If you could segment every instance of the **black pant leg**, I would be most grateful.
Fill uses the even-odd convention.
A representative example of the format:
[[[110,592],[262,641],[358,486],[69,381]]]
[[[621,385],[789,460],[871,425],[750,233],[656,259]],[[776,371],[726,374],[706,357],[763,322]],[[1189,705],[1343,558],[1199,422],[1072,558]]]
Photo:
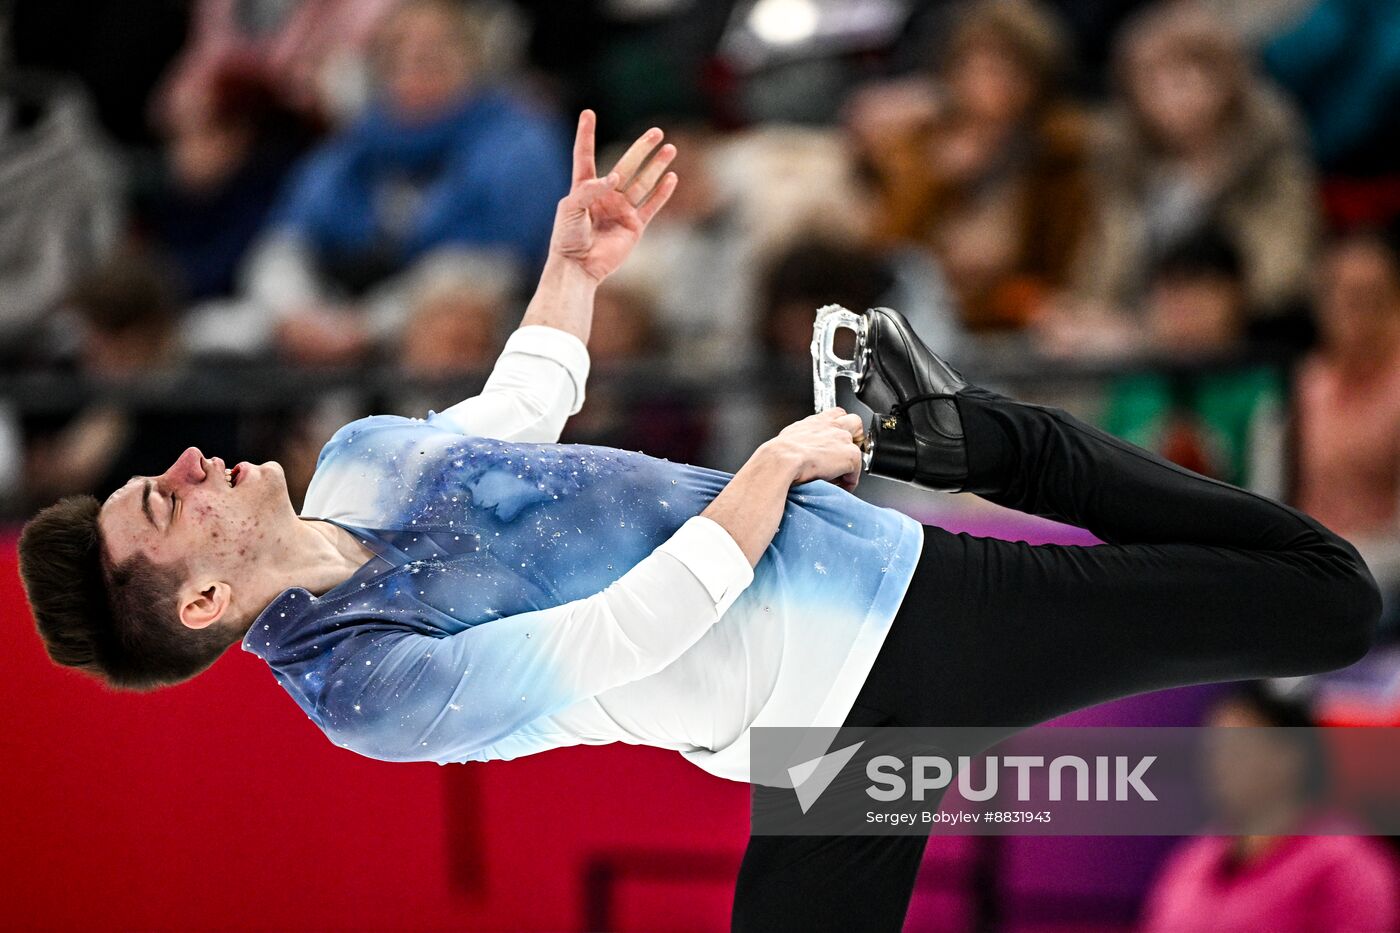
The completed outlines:
[[[887,712],[900,724],[1024,727],[1075,709],[1135,693],[1193,683],[1312,673],[1347,665],[1365,654],[1378,616],[1376,585],[1351,545],[1297,509],[1196,474],[1086,425],[1059,409],[1030,405],[973,389],[957,400],[968,439],[972,482],[987,498],[1012,508],[1085,527],[1109,544],[1094,546],[1027,545],[926,528],[920,567],[858,702]]]
[[[736,884],[731,930],[735,933],[812,933],[856,931],[863,933],[900,933],[927,840],[921,836],[849,836],[754,836],[749,840]]]
[[[1190,683],[1315,672],[1351,663],[1366,649],[1379,611],[1375,586],[1352,546],[1303,513],[1249,492],[1192,473],[1051,408],[1028,405],[973,388],[958,398],[970,449],[971,486],[998,504],[1087,528],[1108,544],[1092,547],[1027,545],[928,528],[916,575],[847,725],[982,726],[990,739],[1073,710],[1134,693]],[[926,839],[912,836],[776,837],[751,838],[738,881],[734,914],[735,930],[900,930]]]
[[[920,836],[847,836],[752,836],[748,842],[737,879],[731,922],[732,933],[812,933],[856,931],[863,933],[900,933],[928,838]],[[864,728],[891,724],[888,714],[856,704],[844,721],[847,727]],[[761,807],[764,795],[792,795],[792,790],[752,785],[755,808]],[[832,744],[839,748],[846,743],[838,736]]]
[[[1212,545],[1254,551],[1309,553],[1308,563],[1329,562],[1343,582],[1332,594],[1341,602],[1370,604],[1375,598],[1374,583],[1351,545],[1310,516],[1267,497],[1197,474],[1081,421],[1061,409],[1022,402],[971,386],[956,401],[965,426],[969,457],[969,485],[990,502],[1087,529],[1108,544],[1179,544]]]

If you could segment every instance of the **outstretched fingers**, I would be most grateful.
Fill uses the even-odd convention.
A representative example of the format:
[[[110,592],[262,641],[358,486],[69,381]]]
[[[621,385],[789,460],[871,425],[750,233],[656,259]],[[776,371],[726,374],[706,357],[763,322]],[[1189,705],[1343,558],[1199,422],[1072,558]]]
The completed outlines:
[[[573,181],[576,186],[581,183],[596,178],[595,152],[596,126],[596,114],[590,109],[585,109],[580,113],[573,150]]]
[[[652,191],[648,199],[638,207],[638,217],[643,225],[648,224],[652,219],[665,205],[678,185],[678,177],[675,172],[668,172]]]
[[[662,145],[664,134],[660,128],[651,128],[634,141],[607,176],[599,179],[596,174],[596,113],[587,109],[580,113],[573,153],[573,190],[568,198],[572,209],[588,209],[609,191],[618,191],[637,212],[638,219],[644,226],[660,211],[672,194],[678,182],[676,174],[667,170],[677,154],[676,147],[670,144]]]
[[[630,184],[650,155],[663,140],[664,134],[660,128],[654,127],[645,132],[633,142],[618,161],[613,170],[623,179],[624,184]]]
[[[650,159],[634,177],[624,193],[630,203],[638,207],[647,199],[674,159],[677,153],[676,147],[669,143],[656,150]]]

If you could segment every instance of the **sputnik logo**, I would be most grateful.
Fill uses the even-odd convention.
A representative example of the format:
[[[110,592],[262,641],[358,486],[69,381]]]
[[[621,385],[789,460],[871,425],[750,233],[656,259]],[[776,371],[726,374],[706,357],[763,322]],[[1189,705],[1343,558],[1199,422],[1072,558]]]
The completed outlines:
[[[792,781],[802,813],[806,814],[865,742],[861,741],[847,747],[789,767],[787,772]]]

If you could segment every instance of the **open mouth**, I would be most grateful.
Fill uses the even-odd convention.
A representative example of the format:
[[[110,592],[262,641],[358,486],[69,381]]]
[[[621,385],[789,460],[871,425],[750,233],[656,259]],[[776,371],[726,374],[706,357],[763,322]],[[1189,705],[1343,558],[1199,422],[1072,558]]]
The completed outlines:
[[[241,465],[229,469],[225,469],[225,476],[228,483],[231,488],[236,487],[240,476]]]

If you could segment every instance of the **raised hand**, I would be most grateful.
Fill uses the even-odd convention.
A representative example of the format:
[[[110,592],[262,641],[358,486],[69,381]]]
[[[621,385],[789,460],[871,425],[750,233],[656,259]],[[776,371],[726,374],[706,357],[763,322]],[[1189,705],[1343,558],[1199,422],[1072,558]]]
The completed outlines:
[[[596,115],[589,109],[580,114],[573,154],[572,191],[559,203],[550,248],[550,259],[574,263],[597,283],[615,271],[631,252],[647,226],[669,199],[678,181],[676,174],[667,170],[678,150],[671,144],[662,144],[664,135],[659,128],[651,128],[630,146],[606,177],[597,177],[595,162]]]

